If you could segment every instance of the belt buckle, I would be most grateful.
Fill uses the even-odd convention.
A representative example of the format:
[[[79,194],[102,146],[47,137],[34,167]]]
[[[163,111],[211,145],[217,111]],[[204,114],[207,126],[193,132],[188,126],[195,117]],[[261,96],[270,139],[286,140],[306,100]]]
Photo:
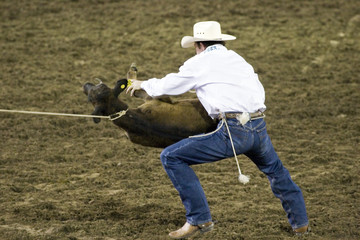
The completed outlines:
[[[243,127],[249,120],[250,122],[250,114],[248,112],[244,112],[246,113],[237,114],[236,118],[240,123]]]

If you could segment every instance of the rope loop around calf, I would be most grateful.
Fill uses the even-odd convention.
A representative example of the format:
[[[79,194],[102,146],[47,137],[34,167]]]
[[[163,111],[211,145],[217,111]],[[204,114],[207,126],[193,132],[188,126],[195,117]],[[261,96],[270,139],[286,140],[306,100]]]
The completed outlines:
[[[119,118],[120,118],[125,115],[128,110],[123,110],[121,111],[116,113],[109,116],[109,120],[113,121]]]

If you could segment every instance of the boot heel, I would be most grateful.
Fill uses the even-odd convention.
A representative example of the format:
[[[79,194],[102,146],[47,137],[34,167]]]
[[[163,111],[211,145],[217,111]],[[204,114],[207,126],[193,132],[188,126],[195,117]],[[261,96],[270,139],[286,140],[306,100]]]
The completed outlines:
[[[211,224],[207,225],[208,226],[204,225],[198,225],[199,229],[200,227],[200,232],[203,233],[211,231],[214,227],[214,223],[212,221]]]

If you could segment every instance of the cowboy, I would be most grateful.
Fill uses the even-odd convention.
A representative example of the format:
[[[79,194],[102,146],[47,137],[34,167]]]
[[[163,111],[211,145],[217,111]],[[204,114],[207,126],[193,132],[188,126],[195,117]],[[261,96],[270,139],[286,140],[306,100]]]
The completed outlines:
[[[175,239],[188,238],[198,232],[203,233],[212,230],[214,226],[205,194],[201,185],[191,165],[213,162],[241,154],[245,155],[253,161],[261,171],[267,175],[274,195],[279,198],[295,233],[300,234],[308,232],[308,220],[303,196],[299,187],[293,182],[288,171],[283,165],[274,149],[267,132],[264,119],[265,103],[265,91],[252,66],[244,60],[241,56],[225,47],[225,41],[237,39],[235,36],[221,33],[221,25],[216,21],[197,22],[193,28],[193,36],[182,37],[181,44],[183,48],[195,47],[196,55],[186,61],[180,68],[178,73],[171,73],[160,79],[154,78],[145,81],[133,80],[127,91],[132,96],[136,90],[145,90],[152,98],[164,95],[180,95],[192,89],[196,91],[197,96],[211,118],[220,118],[218,129],[213,132],[187,138],[165,148],[160,155],[160,159],[167,174],[179,194],[186,211],[186,223],[179,229],[169,234],[170,237]],[[247,182],[246,177],[242,175],[239,167],[240,181]]]

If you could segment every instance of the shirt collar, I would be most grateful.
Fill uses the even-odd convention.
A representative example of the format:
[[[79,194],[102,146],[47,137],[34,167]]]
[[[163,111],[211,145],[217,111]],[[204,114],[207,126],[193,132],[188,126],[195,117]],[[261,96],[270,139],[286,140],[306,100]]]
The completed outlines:
[[[221,44],[217,44],[209,46],[201,53],[205,53],[217,50],[226,50],[227,48]]]

